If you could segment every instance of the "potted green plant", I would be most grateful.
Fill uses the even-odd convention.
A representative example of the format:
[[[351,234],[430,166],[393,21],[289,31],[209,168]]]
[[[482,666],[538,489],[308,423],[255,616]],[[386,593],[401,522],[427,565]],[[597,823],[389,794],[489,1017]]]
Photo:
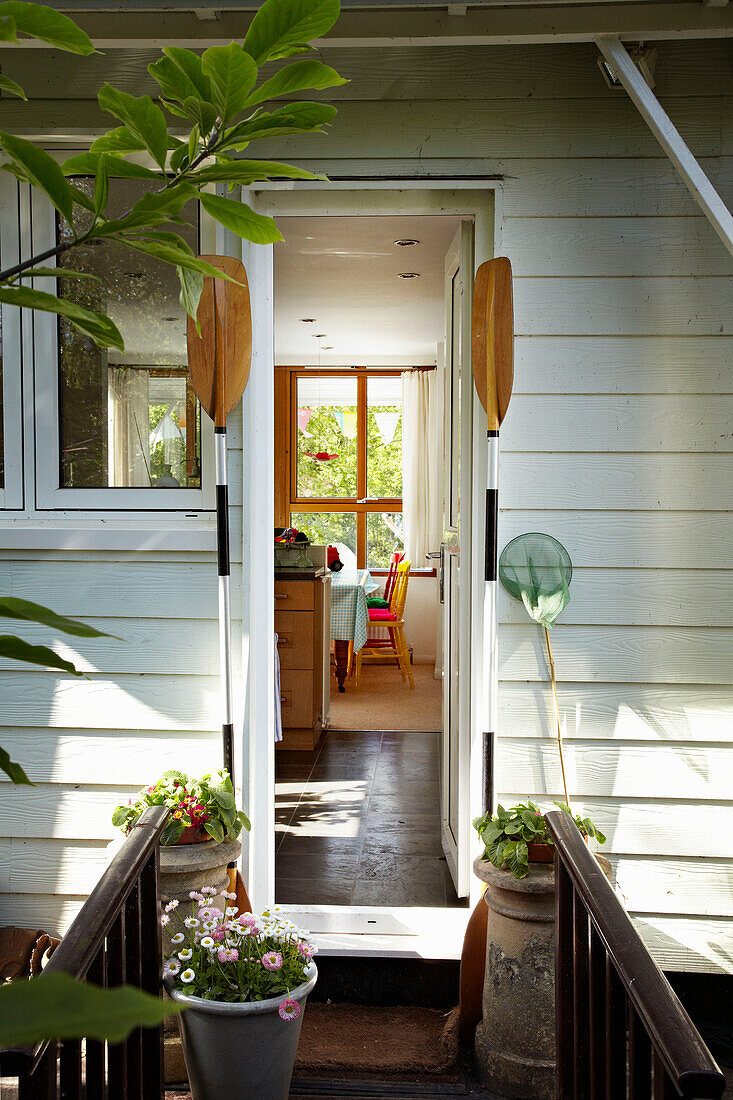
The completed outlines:
[[[112,816],[112,823],[129,833],[147,807],[153,805],[165,805],[172,811],[161,838],[161,845],[166,846],[213,841],[219,843],[236,840],[243,828],[249,831],[250,823],[243,811],[237,811],[231,779],[226,771],[222,770],[205,774],[199,779],[194,779],[177,770],[169,770],[164,773],[154,785],[142,788],[135,801],[129,800],[128,804],[117,806]]]
[[[215,887],[205,887],[192,894],[190,912],[182,919],[182,907],[174,901],[165,906],[161,919],[167,932],[173,919],[180,929],[170,937],[171,955],[164,961],[164,984],[171,998],[186,1008],[180,1022],[184,1054],[193,1100],[219,1100],[222,1094],[222,1071],[225,1066],[227,1080],[237,1082],[237,1095],[256,1097],[260,1100],[287,1100],[305,1004],[318,976],[313,959],[315,950],[308,933],[280,914],[278,906],[259,915],[240,913],[236,905],[227,904],[223,914],[213,903],[218,895]],[[235,895],[222,890],[224,902],[234,902]]]
[[[544,817],[539,807],[529,800],[506,809],[499,803],[496,815],[486,814],[474,820],[474,826],[485,846],[483,858],[489,861],[497,870],[505,867],[517,878],[523,878],[528,874],[530,862],[552,863],[554,859],[554,845],[547,829]],[[564,803],[554,801],[554,805],[572,816],[580,832],[586,839],[591,838],[603,845],[607,839],[589,818],[573,815],[571,809]]]

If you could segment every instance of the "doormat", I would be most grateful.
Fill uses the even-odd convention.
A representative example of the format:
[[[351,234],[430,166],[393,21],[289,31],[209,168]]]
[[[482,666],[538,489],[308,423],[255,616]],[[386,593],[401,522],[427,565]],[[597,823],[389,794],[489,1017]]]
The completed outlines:
[[[416,1007],[377,1007],[349,1004],[324,1004],[311,1002],[304,1016],[295,1069],[296,1077],[305,1079],[307,1075],[322,1077],[371,1078],[419,1081],[458,1081],[462,1078],[459,1063],[459,1025],[457,1008],[448,1014],[438,1009]]]

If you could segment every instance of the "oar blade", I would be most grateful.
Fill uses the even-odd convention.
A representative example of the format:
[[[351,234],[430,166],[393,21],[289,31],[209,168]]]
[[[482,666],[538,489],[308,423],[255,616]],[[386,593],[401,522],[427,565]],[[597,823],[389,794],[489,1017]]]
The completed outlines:
[[[202,259],[221,270],[237,282],[205,278],[197,315],[201,336],[193,320],[189,318],[187,331],[189,374],[192,386],[203,408],[218,426],[224,426],[228,415],[240,400],[246,386],[250,370],[252,346],[252,328],[249,290],[245,268],[239,260],[226,256],[204,255]]]
[[[505,257],[497,257],[480,265],[475,278],[472,317],[472,363],[475,386],[482,405],[486,412],[489,430],[498,430],[505,416],[512,393],[514,360],[513,355],[514,329],[511,262]]]

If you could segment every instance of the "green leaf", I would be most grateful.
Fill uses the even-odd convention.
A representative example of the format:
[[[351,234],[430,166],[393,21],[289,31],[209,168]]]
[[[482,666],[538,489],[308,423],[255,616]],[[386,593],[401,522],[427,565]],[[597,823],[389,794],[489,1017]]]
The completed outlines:
[[[0,146],[6,154],[20,165],[28,181],[45,193],[57,210],[71,223],[73,214],[73,196],[69,185],[58,163],[46,152],[25,139],[0,131]]]
[[[247,100],[246,106],[251,106],[285,94],[291,94],[304,90],[315,90],[346,84],[347,80],[339,75],[334,69],[313,58],[288,64],[252,92]]]
[[[103,154],[100,158],[99,166],[95,181],[94,198],[94,211],[97,216],[101,215],[107,204],[109,193],[109,156]]]
[[[10,0],[0,4],[0,19],[12,19],[18,31],[36,38],[64,51],[86,56],[96,52],[86,33],[82,30],[67,16],[51,8],[34,3],[27,3],[20,0]],[[3,40],[18,41],[15,36]]]
[[[167,224],[171,218],[177,216],[186,204],[197,195],[196,187],[182,180],[171,187],[145,193],[124,217],[99,224],[94,231],[94,236],[108,236],[115,233]]]
[[[0,656],[44,667],[53,668],[70,673],[77,676],[83,676],[72,663],[65,660],[48,647],[31,645],[14,635],[0,635]]]
[[[12,1047],[30,1046],[47,1039],[87,1038],[119,1044],[135,1027],[154,1027],[159,1025],[167,1014],[179,1010],[179,1005],[128,986],[105,989],[90,983],[75,980],[62,972],[43,973],[31,981],[5,983],[0,989],[0,1045]]]
[[[134,812],[130,806],[121,805],[116,807],[112,815],[111,821],[113,826],[119,827],[125,824],[130,817],[134,816]]]
[[[266,61],[288,56],[295,50],[300,50],[314,38],[325,34],[335,23],[340,11],[340,0],[265,0],[254,16],[244,41],[244,48],[260,66]]]
[[[249,819],[246,814],[242,811],[238,811],[237,817],[240,822],[242,828],[243,828],[247,831],[251,831],[251,824]]]
[[[204,284],[204,276],[199,272],[177,266],[177,272],[181,288],[179,296],[180,303],[187,315],[195,321],[200,336],[200,327],[197,320],[198,307]]]
[[[91,310],[72,301],[61,299],[52,294],[25,287],[0,287],[0,301],[7,304],[56,314],[65,318],[84,334],[90,336],[100,348],[113,347],[124,352],[124,342],[119,331],[113,322],[105,315]]]
[[[12,782],[17,785],[34,785],[30,780],[21,766],[11,760],[7,751],[0,747],[0,769],[5,772]]]
[[[194,256],[189,247],[179,237],[177,244],[170,240],[155,239],[165,236],[161,234],[152,234],[145,234],[147,239],[126,237],[122,238],[125,244],[134,249],[176,266],[180,266],[213,278],[226,279],[233,282],[237,281],[198,257]],[[171,234],[167,234],[168,239],[175,236]]]
[[[18,278],[22,279],[35,277],[80,278],[89,279],[98,282],[102,282],[99,277],[89,272],[81,272],[70,268],[50,267],[39,267],[28,269],[21,273]]]
[[[283,163],[277,162],[246,160],[240,159],[221,164],[210,165],[195,172],[189,178],[197,183],[206,182],[221,182],[247,185],[255,181],[276,178],[282,178],[312,180],[322,180],[327,178],[322,175],[316,175],[303,169]]]
[[[161,169],[165,169],[168,144],[168,137],[165,118],[162,111],[148,95],[136,97],[105,84],[97,95],[100,107],[120,119],[135,137],[142,141],[144,145]]]
[[[225,227],[244,239],[260,244],[271,243],[284,240],[273,219],[255,212],[245,203],[215,195],[201,194],[200,199],[201,204],[208,214]]]
[[[16,82],[6,76],[0,75],[0,90],[7,92],[10,94],[27,101],[28,98],[21,86]]]
[[[44,606],[22,599],[11,597],[0,597],[0,617],[29,621],[41,624],[69,635],[84,637],[116,637],[79,621],[59,615]]]
[[[300,102],[281,107],[272,112],[261,113],[255,118],[239,124],[225,134],[221,144],[221,148],[236,147],[239,143],[285,135],[320,131],[322,126],[331,121],[336,114],[336,108],[330,105],[307,102]]]
[[[141,140],[134,135],[127,127],[123,126],[113,129],[95,140],[90,147],[90,151],[100,153],[104,152],[129,153],[144,151],[145,147]],[[184,144],[181,140],[169,134],[168,139],[168,149],[175,149]]]
[[[153,179],[165,183],[165,177],[152,169],[135,164],[117,156],[108,155],[108,173],[110,177],[117,177],[147,179]],[[99,165],[101,153],[89,152],[79,154],[65,161],[60,166],[64,176],[84,175],[82,176],[96,175]]]
[[[205,830],[216,842],[221,843],[224,839],[224,831],[222,825],[217,821],[213,819],[205,821],[204,826]]]
[[[526,876],[529,870],[528,853],[528,848],[526,842],[520,839],[507,845],[504,852],[504,861],[511,872],[516,878],[522,878]]]
[[[4,16],[0,15],[0,41],[12,42],[17,43],[17,28],[14,19],[8,16]]]
[[[202,58],[203,72],[209,77],[213,100],[222,121],[226,122],[241,112],[247,103],[247,97],[257,78],[258,71],[257,66],[250,55],[235,41],[226,46],[213,46],[204,51]]]
[[[189,98],[194,98],[208,103],[212,103],[212,91],[209,79],[203,71],[202,58],[192,51],[178,47],[163,47],[164,57],[148,66],[148,70],[159,85],[164,96],[182,104]]]

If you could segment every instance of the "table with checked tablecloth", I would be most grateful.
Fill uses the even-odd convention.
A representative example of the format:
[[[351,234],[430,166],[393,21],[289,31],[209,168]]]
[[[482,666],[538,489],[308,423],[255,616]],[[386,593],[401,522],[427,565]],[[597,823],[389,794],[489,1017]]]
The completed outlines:
[[[348,643],[353,642],[354,652],[358,652],[367,641],[368,610],[366,599],[368,594],[376,590],[378,586],[367,570],[344,570],[332,574],[331,599],[331,636],[335,643],[336,675],[340,693],[344,691],[344,682],[346,677],[348,661]]]

